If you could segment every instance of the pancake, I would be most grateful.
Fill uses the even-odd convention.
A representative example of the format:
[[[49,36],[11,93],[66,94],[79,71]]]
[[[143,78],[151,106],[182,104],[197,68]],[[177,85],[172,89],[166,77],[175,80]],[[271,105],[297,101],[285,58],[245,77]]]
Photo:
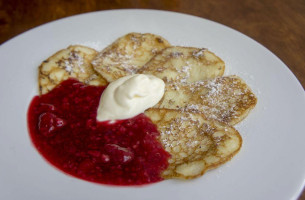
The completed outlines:
[[[174,109],[186,112],[190,112],[201,113],[205,115],[207,119],[214,120],[231,125],[234,125],[242,121],[255,106],[258,100],[251,90],[241,78],[237,76],[231,75],[232,76],[219,77],[203,81],[200,81],[189,84],[172,83],[166,85],[165,93],[162,99],[154,108],[161,108]]]
[[[178,110],[162,109],[156,109],[152,108],[147,110],[145,113],[157,126],[160,133],[159,139],[165,150],[171,154],[171,158],[169,160],[169,167],[161,175],[166,179],[174,178],[189,179],[203,175],[207,170],[218,167],[220,165],[230,160],[239,150],[242,144],[242,139],[237,130],[230,126],[222,123],[207,120],[202,114],[194,113],[179,112]]]
[[[162,79],[168,83],[173,82],[188,83],[192,83],[198,81],[204,80],[217,77],[223,75],[225,69],[225,65],[223,61],[217,56],[213,53],[203,48],[185,47],[177,46],[173,46],[165,49],[155,56],[137,72],[139,73],[146,74],[151,74],[157,77]]]
[[[91,85],[99,86],[103,86],[107,84],[107,81],[97,73],[94,70],[91,64],[92,59],[97,55],[97,51],[91,48],[79,45],[72,45],[67,48],[59,51],[44,61],[39,67],[39,73],[38,77],[39,87],[39,94],[46,94],[63,81],[69,78],[74,78],[84,83]]]
[[[161,50],[169,46],[170,46],[169,42],[160,36],[148,33],[143,34],[139,33],[130,33],[119,38],[103,50],[96,56],[92,62],[95,70],[100,74],[109,82],[113,81],[124,76],[130,75],[135,73],[155,55]]]

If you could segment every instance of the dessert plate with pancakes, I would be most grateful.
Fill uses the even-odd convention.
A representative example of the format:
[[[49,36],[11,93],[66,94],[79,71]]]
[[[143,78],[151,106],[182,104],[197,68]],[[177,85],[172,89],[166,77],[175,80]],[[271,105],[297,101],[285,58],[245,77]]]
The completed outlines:
[[[113,10],[80,15],[52,22],[29,31],[8,41],[0,46],[1,71],[0,88],[1,93],[0,104],[1,109],[0,122],[0,199],[142,199],[296,199],[304,186],[305,176],[305,157],[303,157],[305,136],[302,124],[305,118],[305,94],[303,88],[285,64],[263,46],[237,31],[211,21],[196,17],[177,13],[151,10]],[[144,112],[157,125],[160,135],[159,140],[166,151],[170,153],[169,166],[162,174],[163,181],[153,184],[137,187],[133,186],[123,187],[95,184],[74,178],[60,172],[45,161],[32,145],[27,129],[26,116],[29,103],[34,96],[46,94],[63,81],[69,78],[74,78],[87,85],[104,86],[120,78],[132,74],[151,74],[162,79],[165,83],[165,94],[159,103]]]

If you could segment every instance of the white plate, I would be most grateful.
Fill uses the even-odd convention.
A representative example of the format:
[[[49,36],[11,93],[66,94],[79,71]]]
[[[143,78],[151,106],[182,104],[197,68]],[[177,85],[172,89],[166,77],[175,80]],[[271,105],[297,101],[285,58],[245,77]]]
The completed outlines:
[[[0,199],[29,199],[33,200],[48,199],[52,200],[71,199],[122,199],[127,200],[146,199],[194,199],[296,199],[303,187],[305,178],[305,133],[304,129],[305,111],[305,93],[298,81],[285,65],[280,60],[264,47],[246,36],[225,26],[200,18],[187,15],[169,12],[148,10],[114,10],[80,15],[49,23],[29,31],[3,44],[0,48],[1,75],[0,82],[0,185]],[[45,59],[55,52],[72,44],[80,44],[87,45],[100,50],[120,36],[132,31],[137,32],[148,32],[159,34],[169,40],[173,44],[208,48],[222,58],[226,64],[226,74],[238,74],[249,84],[258,97],[258,103],[247,119],[237,126],[244,140],[243,147],[239,154],[226,164],[195,180],[185,181],[169,180],[143,187],[112,187],[94,184],[67,176],[46,163],[33,147],[27,133],[26,114],[29,103],[33,96],[37,94],[37,67]]]

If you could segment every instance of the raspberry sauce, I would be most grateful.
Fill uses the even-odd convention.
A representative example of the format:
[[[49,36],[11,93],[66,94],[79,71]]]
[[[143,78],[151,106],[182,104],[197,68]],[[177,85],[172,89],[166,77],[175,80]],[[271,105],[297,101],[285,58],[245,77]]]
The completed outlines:
[[[30,105],[28,112],[28,126],[30,136],[34,145],[41,154],[46,160],[57,168],[68,174],[81,179],[97,183],[116,185],[140,185],[162,181],[161,172],[167,168],[169,155],[162,147],[160,143],[157,139],[159,133],[156,127],[149,118],[142,114],[130,119],[119,121],[113,124],[97,122],[96,119],[97,109],[104,87],[89,86],[72,79],[68,79],[50,92],[44,95],[34,97]]]

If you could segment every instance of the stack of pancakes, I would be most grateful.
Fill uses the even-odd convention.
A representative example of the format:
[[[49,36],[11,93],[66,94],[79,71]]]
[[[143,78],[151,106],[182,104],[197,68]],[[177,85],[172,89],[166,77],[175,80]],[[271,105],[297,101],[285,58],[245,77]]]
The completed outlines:
[[[41,95],[47,93],[63,81],[69,78],[75,78],[86,84],[99,86],[103,86],[123,76],[134,74],[151,74],[164,80],[166,86],[164,96],[156,106],[145,111],[146,115],[156,124],[160,133],[159,139],[165,150],[171,154],[169,161],[169,167],[163,172],[162,176],[167,179],[172,178],[181,178],[186,179],[198,177],[208,170],[216,167],[231,159],[240,149],[242,144],[242,139],[239,133],[233,126],[243,120],[256,105],[257,99],[245,82],[237,76],[224,76],[225,64],[218,56],[204,48],[173,46],[165,39],[160,36],[151,34],[130,33],[119,38],[100,52],[88,47],[77,45],[71,46],[56,53],[42,63],[39,68],[39,90]]]

